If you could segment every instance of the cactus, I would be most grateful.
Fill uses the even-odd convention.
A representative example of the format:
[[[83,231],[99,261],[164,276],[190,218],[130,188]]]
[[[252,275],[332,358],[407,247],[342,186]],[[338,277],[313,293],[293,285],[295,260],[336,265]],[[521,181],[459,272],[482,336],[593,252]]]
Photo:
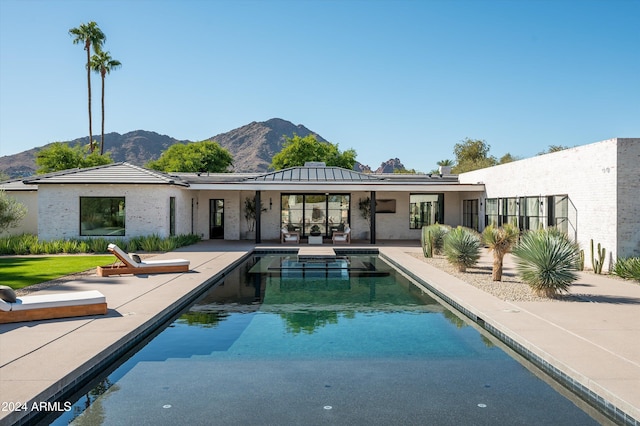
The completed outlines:
[[[578,263],[577,265],[577,269],[580,271],[584,271],[584,267],[585,265],[584,263],[585,259],[585,255],[584,250],[580,250],[579,255]]]
[[[592,238],[590,242],[591,252],[591,258],[593,269],[595,274],[601,274],[605,259],[606,250],[602,247],[600,243],[597,244],[597,249],[598,259],[595,258],[594,253],[594,243]]]
[[[433,257],[433,242],[429,226],[423,226],[421,236],[421,243],[423,250],[424,257],[430,258]]]

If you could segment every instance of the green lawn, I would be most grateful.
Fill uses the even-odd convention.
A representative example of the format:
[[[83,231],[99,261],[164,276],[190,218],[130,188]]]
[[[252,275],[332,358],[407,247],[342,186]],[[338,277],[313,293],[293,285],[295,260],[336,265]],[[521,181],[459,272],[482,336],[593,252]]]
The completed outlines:
[[[112,255],[106,255],[102,256],[93,255],[89,256],[77,255],[58,255],[60,256],[37,257],[16,257],[0,258],[0,284],[9,286],[14,289],[18,289],[54,279],[70,274],[76,273],[92,269],[98,266],[103,266],[113,263],[117,259]]]

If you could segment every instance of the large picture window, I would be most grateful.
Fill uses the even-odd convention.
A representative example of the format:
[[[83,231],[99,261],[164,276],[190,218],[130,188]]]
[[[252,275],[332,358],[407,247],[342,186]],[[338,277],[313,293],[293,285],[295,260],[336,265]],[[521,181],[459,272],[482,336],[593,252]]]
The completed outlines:
[[[422,227],[437,223],[443,224],[444,214],[444,194],[410,194],[410,200],[409,219],[410,229],[421,229]]]
[[[350,194],[281,194],[281,219],[282,225],[287,227],[292,231],[300,232],[302,236],[306,236],[318,233],[323,236],[329,237],[336,231],[341,231],[349,222]]]
[[[80,197],[80,236],[125,236],[125,197]]]

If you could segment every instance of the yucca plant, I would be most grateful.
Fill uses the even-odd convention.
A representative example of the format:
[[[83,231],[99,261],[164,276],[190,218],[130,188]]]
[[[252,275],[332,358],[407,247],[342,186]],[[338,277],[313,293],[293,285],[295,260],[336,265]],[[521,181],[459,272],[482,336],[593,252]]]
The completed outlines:
[[[481,242],[479,234],[468,228],[459,226],[449,231],[444,238],[444,255],[451,264],[457,267],[460,272],[466,272],[466,269],[476,264],[480,256],[480,252]]]
[[[492,224],[486,227],[482,234],[483,241],[493,253],[492,281],[501,281],[502,279],[504,256],[509,253],[517,242],[519,234],[518,228],[512,224],[508,223],[500,227],[494,227]]]
[[[516,258],[516,265],[518,273],[522,280],[529,285],[536,294],[545,297],[554,297],[563,292],[567,292],[572,282],[577,279],[576,266],[579,260],[579,246],[575,243],[570,241],[566,235],[555,229],[551,228],[527,232],[521,237],[520,241],[513,250],[513,254]]]
[[[621,258],[617,259],[612,269],[613,274],[625,279],[631,279],[640,282],[640,257],[631,257],[629,258]]]

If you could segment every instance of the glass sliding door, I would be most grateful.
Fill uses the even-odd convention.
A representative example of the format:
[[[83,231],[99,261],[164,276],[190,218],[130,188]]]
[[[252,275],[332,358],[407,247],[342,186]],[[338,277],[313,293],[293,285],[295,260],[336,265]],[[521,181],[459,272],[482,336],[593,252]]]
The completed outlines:
[[[350,199],[350,194],[281,194],[281,225],[306,237],[312,234],[330,237],[334,231],[343,230],[349,221]]]

